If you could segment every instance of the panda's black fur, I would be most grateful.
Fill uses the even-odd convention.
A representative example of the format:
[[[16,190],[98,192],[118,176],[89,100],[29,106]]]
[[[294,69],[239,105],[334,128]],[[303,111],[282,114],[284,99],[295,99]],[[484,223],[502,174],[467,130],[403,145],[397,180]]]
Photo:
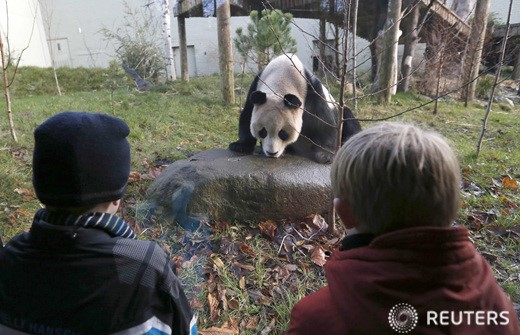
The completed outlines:
[[[301,130],[295,142],[285,147],[285,152],[290,152],[294,154],[306,157],[320,163],[331,163],[337,147],[337,131],[336,127],[337,121],[337,104],[333,104],[333,108],[327,101],[323,86],[319,79],[302,66],[307,87],[303,105],[302,123]],[[255,113],[259,113],[258,109],[265,103],[266,94],[257,90],[259,83],[270,84],[275,83],[265,83],[262,71],[255,78],[251,84],[245,104],[239,119],[239,139],[229,145],[229,149],[236,152],[250,154],[254,151],[257,139],[251,132],[252,127],[251,123],[254,107],[257,106]],[[355,119],[351,110],[345,106],[343,110],[343,117],[344,121],[342,131],[342,143],[354,134],[362,130],[359,121]],[[285,110],[280,111],[281,114],[292,108],[298,107],[302,104],[297,95],[302,96],[301,92],[285,92],[283,101]],[[269,80],[273,81],[272,74]]]

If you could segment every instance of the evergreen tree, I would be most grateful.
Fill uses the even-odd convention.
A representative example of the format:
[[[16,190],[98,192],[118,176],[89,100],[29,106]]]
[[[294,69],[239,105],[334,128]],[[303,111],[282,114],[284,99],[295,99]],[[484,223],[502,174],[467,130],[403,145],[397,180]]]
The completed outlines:
[[[236,49],[244,61],[251,59],[257,63],[259,71],[273,58],[283,53],[296,53],[296,41],[291,34],[291,21],[293,17],[291,13],[284,13],[279,10],[273,10],[263,9],[260,14],[258,11],[252,11],[250,17],[252,22],[247,25],[247,33],[241,28],[236,29],[236,36],[234,39],[234,44]]]

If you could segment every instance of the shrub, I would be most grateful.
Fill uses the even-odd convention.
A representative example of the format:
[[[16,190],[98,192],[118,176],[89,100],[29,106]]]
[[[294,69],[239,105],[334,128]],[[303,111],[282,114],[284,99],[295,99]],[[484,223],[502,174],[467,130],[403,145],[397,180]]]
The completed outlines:
[[[488,99],[489,93],[490,93],[494,83],[494,77],[490,76],[484,76],[479,79],[477,83],[476,92],[477,97],[483,99]]]
[[[125,9],[124,17],[122,25],[114,30],[103,28],[101,32],[107,40],[115,44],[116,48],[116,56],[119,62],[135,70],[145,81],[156,81],[165,68],[161,49],[159,46],[159,39],[157,35],[158,28],[152,14],[142,9],[133,9],[124,1]]]

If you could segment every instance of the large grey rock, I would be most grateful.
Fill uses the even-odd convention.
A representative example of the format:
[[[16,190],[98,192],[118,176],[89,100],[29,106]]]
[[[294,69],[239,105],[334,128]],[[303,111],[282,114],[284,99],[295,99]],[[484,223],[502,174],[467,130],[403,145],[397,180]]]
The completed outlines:
[[[329,212],[331,207],[330,166],[316,163],[305,158],[287,155],[277,159],[268,158],[263,155],[241,155],[222,148],[198,153],[190,158],[174,162],[157,177],[147,191],[147,197],[151,206],[160,214],[174,217],[177,222],[184,226],[194,224],[201,217],[212,220],[260,221],[268,219],[299,218],[315,213],[324,215]]]

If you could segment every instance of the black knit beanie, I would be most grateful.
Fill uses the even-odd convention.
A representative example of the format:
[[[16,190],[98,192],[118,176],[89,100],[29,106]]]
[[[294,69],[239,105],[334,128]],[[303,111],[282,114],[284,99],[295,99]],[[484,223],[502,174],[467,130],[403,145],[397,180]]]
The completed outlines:
[[[130,171],[130,147],[126,138],[130,131],[128,125],[120,119],[106,114],[67,111],[55,115],[37,127],[34,133],[35,143],[33,158],[33,183],[38,199],[47,206],[62,207],[80,207],[94,205],[115,200],[122,198],[125,191]]]

